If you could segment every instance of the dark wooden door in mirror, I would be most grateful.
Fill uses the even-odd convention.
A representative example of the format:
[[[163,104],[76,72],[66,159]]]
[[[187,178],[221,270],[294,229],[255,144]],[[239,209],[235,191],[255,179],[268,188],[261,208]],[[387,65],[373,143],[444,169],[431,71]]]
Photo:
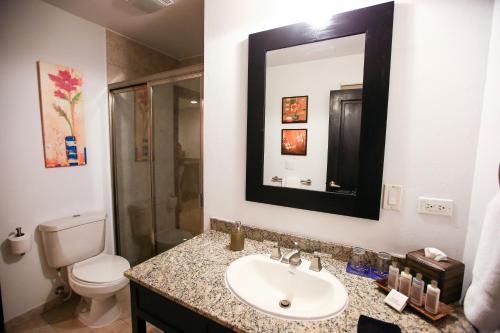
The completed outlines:
[[[388,95],[394,4],[390,2],[334,15],[322,28],[305,22],[249,35],[246,196],[246,200],[270,204],[378,220],[380,209]]]
[[[339,194],[356,195],[358,186],[359,154],[359,145],[361,130],[362,100],[362,89],[345,89],[331,91],[330,96],[329,129],[328,154],[326,191],[331,192],[335,192]]]

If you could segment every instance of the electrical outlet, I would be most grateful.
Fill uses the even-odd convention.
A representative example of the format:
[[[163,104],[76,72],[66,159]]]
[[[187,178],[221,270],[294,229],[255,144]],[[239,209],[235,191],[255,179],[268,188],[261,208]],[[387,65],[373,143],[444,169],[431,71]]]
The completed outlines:
[[[452,216],[453,210],[453,200],[447,199],[434,198],[424,197],[419,197],[418,202],[418,206],[417,210],[419,213],[439,215]]]

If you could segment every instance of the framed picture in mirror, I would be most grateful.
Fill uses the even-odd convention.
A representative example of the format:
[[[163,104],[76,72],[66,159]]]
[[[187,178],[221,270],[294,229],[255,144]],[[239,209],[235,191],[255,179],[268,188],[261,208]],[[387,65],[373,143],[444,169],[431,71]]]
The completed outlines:
[[[281,152],[282,155],[296,155],[307,156],[307,129],[282,129]]]
[[[308,96],[294,96],[290,97],[282,97],[282,123],[307,123],[308,109]]]

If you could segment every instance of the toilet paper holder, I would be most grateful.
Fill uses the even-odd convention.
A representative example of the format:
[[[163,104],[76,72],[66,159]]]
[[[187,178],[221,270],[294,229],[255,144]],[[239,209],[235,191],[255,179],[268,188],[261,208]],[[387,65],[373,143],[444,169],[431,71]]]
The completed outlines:
[[[24,234],[22,231],[22,227],[16,227],[16,232],[15,237],[17,238],[25,235]]]
[[[22,232],[22,227],[17,227],[16,232],[8,237],[10,245],[11,253],[15,255],[24,255],[31,250],[32,246],[32,239],[31,234]]]

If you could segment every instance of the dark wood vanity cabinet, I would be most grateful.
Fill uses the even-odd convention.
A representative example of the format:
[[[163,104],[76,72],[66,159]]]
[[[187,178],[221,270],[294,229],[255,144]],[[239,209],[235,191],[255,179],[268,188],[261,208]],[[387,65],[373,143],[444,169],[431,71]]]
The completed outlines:
[[[146,333],[146,322],[149,322],[165,332],[172,333],[228,333],[233,331],[183,306],[164,297],[132,281],[130,282],[131,300],[131,307],[132,329],[133,333]]]

